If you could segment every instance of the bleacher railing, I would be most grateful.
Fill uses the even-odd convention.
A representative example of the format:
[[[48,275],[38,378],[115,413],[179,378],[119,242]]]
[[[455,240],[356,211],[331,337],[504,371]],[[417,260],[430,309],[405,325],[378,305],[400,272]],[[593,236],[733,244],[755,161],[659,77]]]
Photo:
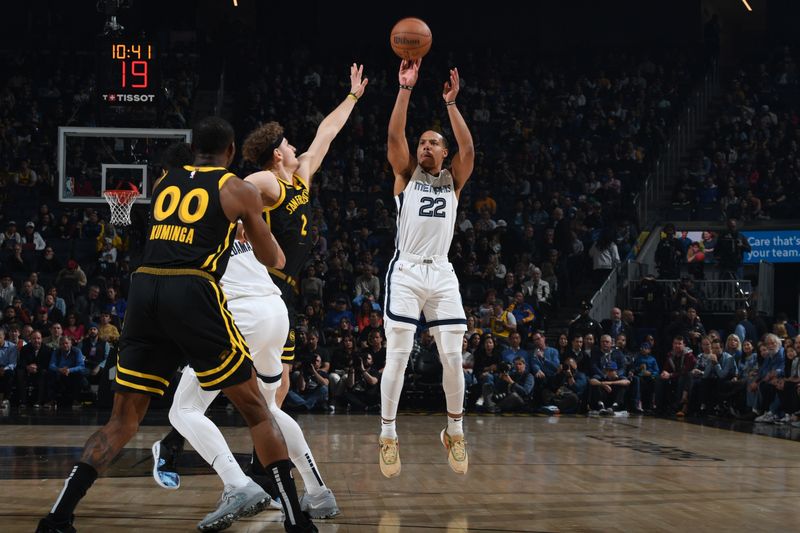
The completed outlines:
[[[689,96],[686,108],[665,144],[665,148],[647,177],[641,192],[637,196],[636,201],[638,220],[641,228],[647,228],[657,220],[659,203],[668,195],[667,187],[671,179],[678,172],[681,159],[697,135],[698,129],[702,126],[706,119],[711,99],[719,88],[719,67],[715,59],[702,80]]]
[[[741,308],[749,307],[752,291],[752,286],[750,280],[695,280],[693,286],[693,290],[700,300],[699,309],[700,313],[730,314]],[[627,305],[635,312],[642,312],[646,310],[644,298],[638,295],[643,280],[628,280],[627,287]],[[667,301],[671,300],[680,290],[681,280],[667,280],[659,279],[654,281],[661,287],[663,298]]]

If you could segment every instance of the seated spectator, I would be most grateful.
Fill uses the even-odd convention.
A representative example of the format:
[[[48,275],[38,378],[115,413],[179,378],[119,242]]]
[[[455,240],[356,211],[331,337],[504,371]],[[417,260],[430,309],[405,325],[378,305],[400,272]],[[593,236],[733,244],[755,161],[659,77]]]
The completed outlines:
[[[19,244],[14,244],[12,254],[4,260],[4,265],[7,270],[18,278],[27,275],[32,269],[32,264],[23,254],[23,247]]]
[[[100,315],[100,321],[98,326],[100,339],[109,342],[114,343],[118,341],[120,336],[120,333],[117,327],[111,323],[111,316],[109,311],[103,311]]]
[[[100,287],[96,285],[90,285],[86,295],[82,295],[77,298],[75,306],[77,313],[81,316],[83,321],[95,322],[99,321],[100,315],[105,307],[105,302],[100,296]]]
[[[574,355],[567,353],[564,357],[559,369],[554,377],[548,384],[547,388],[542,395],[542,401],[545,406],[555,406],[561,414],[574,414],[578,412],[585,401],[588,385],[588,377],[578,369],[578,362]]]
[[[481,346],[474,353],[474,374],[479,384],[482,385],[486,383],[493,383],[498,364],[501,360],[501,350],[495,341],[494,337],[490,334],[486,334],[481,339]]]
[[[489,412],[510,412],[522,410],[528,407],[534,390],[534,378],[528,369],[524,357],[516,357],[511,364],[504,362],[500,363],[498,376],[493,385],[486,384],[484,392],[484,405]]]
[[[35,223],[32,221],[27,221],[24,232],[21,237],[21,248],[29,250],[41,251],[45,248],[46,244],[39,232],[35,231]]]
[[[367,353],[362,356],[355,356],[347,368],[344,380],[345,388],[343,400],[348,410],[353,411],[372,411],[378,409],[380,405],[380,399],[379,372],[374,367],[371,355]]]
[[[87,328],[86,334],[80,344],[80,348],[85,357],[85,363],[90,384],[97,384],[100,373],[108,366],[108,357],[112,348],[109,343],[100,339],[98,326],[94,323],[90,323]]]
[[[303,298],[303,302],[306,304],[313,298],[323,299],[323,282],[317,275],[316,269],[312,264],[306,269],[306,273],[301,282],[301,287],[300,291]]]
[[[293,382],[291,387],[287,394],[285,402],[288,407],[303,407],[307,410],[310,411],[316,408],[327,408],[328,402],[328,389],[329,381],[327,372],[321,370],[322,361],[321,357],[317,354],[312,361],[306,361],[301,364],[301,369],[297,372],[293,373]]]
[[[116,289],[110,286],[106,291],[107,295],[107,300],[105,305],[105,309],[110,315],[114,324],[119,326],[123,323],[125,314],[127,307],[127,303],[125,299],[120,297]]]
[[[657,409],[664,414],[677,407],[677,416],[681,417],[686,415],[688,411],[689,396],[692,384],[691,371],[695,368],[696,358],[691,349],[686,346],[686,342],[683,336],[678,335],[673,338],[671,350],[667,354],[663,369],[656,384]]]
[[[513,295],[512,303],[509,307],[516,321],[517,327],[517,331],[523,340],[527,341],[530,335],[531,329],[533,328],[534,322],[537,318],[533,306],[524,301],[524,297],[522,291],[516,291]]]
[[[627,389],[630,384],[629,380],[619,376],[617,364],[612,360],[608,360],[603,368],[603,375],[599,376],[593,376],[589,381],[590,389],[589,405],[592,410],[596,411],[601,415],[613,415],[615,412],[624,410],[624,397]],[[610,404],[610,408],[605,406]]]
[[[324,328],[332,330],[338,328],[342,319],[344,318],[348,320],[351,325],[354,320],[353,314],[348,308],[348,303],[346,298],[342,297],[338,297],[335,302],[334,307],[326,313],[324,321]]]
[[[763,338],[766,349],[765,357],[760,366],[757,381],[750,386],[756,386],[759,393],[758,409],[761,414],[755,418],[755,422],[772,423],[783,419],[780,401],[776,397],[779,383],[784,382],[786,368],[785,357],[785,351],[777,336],[770,333]]]
[[[10,406],[11,396],[16,377],[15,373],[18,361],[18,353],[17,346],[6,339],[6,330],[0,326],[0,402],[3,410],[7,410]]]
[[[61,339],[63,336],[63,329],[61,323],[57,322],[49,324],[48,330],[50,334],[44,338],[44,345],[51,350],[55,350],[59,348]],[[35,327],[35,329],[39,329],[41,332],[41,329]]]
[[[493,313],[490,319],[490,330],[499,342],[507,342],[509,335],[516,330],[517,324],[516,319],[510,309],[503,309],[503,301],[500,299],[496,299],[493,308]]]
[[[48,408],[54,408],[61,405],[74,407],[80,392],[85,383],[85,376],[86,372],[85,359],[80,349],[73,347],[71,338],[62,335],[58,347],[52,352],[48,370]]]
[[[38,407],[44,404],[47,399],[47,376],[52,350],[43,345],[43,339],[40,331],[33,331],[29,337],[30,341],[20,350],[16,373],[17,377],[18,400],[21,405]]]
[[[33,294],[33,286],[31,280],[24,280],[22,286],[21,290],[18,295],[21,305],[27,312],[31,316],[35,313],[42,304],[42,300]]]
[[[0,279],[0,304],[3,309],[10,305],[12,305],[13,299],[16,295],[16,289],[10,273],[4,273]]]
[[[383,319],[381,313],[373,309],[372,308],[369,312],[367,325],[359,329],[358,342],[360,348],[366,348],[370,334],[374,331],[379,331],[384,339],[385,337],[385,333],[383,325]]]
[[[65,325],[63,328],[63,334],[70,337],[72,340],[74,345],[78,345],[83,339],[85,332],[85,326],[79,322],[75,313],[71,313],[67,316]]]
[[[56,304],[54,296],[49,293],[45,297],[45,302],[42,307],[47,310],[47,319],[51,322],[57,322],[62,323],[65,318],[63,313]]]
[[[509,346],[502,351],[501,360],[513,366],[513,361],[518,357],[523,358],[526,364],[529,368],[531,357],[530,353],[521,347],[521,337],[519,332],[513,332],[509,337]]]
[[[652,411],[655,406],[655,384],[659,374],[659,367],[656,359],[652,354],[652,345],[648,342],[643,342],[633,364],[633,374],[638,378],[640,390],[639,396],[640,402],[638,408],[648,411]]]
[[[62,269],[58,272],[54,281],[54,286],[58,287],[60,291],[64,294],[67,299],[74,302],[82,289],[87,283],[87,277],[76,260],[70,259],[67,263],[66,267]]]
[[[17,227],[16,222],[12,220],[7,223],[6,230],[0,234],[0,248],[7,250],[12,250],[14,244],[20,244],[22,239],[20,234],[17,231]]]

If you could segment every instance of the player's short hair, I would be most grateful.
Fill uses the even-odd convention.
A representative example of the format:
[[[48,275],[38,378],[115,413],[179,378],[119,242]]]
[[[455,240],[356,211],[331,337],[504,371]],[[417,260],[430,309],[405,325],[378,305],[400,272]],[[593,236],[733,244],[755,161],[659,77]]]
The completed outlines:
[[[447,139],[442,132],[438,131],[435,129],[424,130],[423,132],[420,136],[418,141],[418,145],[419,143],[423,134],[428,131],[431,131],[439,135],[441,140],[442,145],[444,149],[449,149],[449,144],[447,140]]]
[[[160,164],[164,169],[180,167],[187,165],[191,165],[193,161],[193,156],[191,147],[188,143],[182,142],[176,142],[165,148],[160,157]]]
[[[284,129],[277,121],[271,121],[260,126],[254,130],[246,137],[242,149],[244,159],[263,168],[271,163],[273,159],[273,153],[276,143],[280,141],[284,136]]]
[[[208,154],[223,154],[234,141],[235,134],[233,128],[230,123],[220,117],[210,116],[201,120],[193,126],[192,137],[192,147],[194,152]]]

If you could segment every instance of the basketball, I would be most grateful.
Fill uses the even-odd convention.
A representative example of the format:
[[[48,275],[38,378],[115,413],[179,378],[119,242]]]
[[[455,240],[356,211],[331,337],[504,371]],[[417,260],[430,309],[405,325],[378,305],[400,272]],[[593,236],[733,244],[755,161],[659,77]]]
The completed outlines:
[[[432,40],[431,30],[425,22],[418,18],[408,17],[397,22],[392,29],[390,37],[390,44],[394,52],[401,58],[407,60],[413,60],[424,57],[431,48]]]

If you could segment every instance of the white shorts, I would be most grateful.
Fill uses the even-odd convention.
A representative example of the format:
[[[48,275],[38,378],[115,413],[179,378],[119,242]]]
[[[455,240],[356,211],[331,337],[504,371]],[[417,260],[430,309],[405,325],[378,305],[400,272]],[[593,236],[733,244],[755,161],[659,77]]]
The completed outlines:
[[[466,331],[466,317],[463,308],[458,279],[451,264],[444,255],[426,259],[396,252],[389,266],[386,279],[385,314],[385,330],[393,327],[409,329],[416,329],[420,324],[420,311],[424,316],[427,328],[451,331]]]
[[[287,309],[280,295],[273,294],[268,296],[255,296],[241,297],[228,300],[227,304],[237,326],[245,338],[252,357],[254,366],[261,380],[270,388],[275,388],[279,386],[282,373],[281,357],[289,328],[289,321]]]

